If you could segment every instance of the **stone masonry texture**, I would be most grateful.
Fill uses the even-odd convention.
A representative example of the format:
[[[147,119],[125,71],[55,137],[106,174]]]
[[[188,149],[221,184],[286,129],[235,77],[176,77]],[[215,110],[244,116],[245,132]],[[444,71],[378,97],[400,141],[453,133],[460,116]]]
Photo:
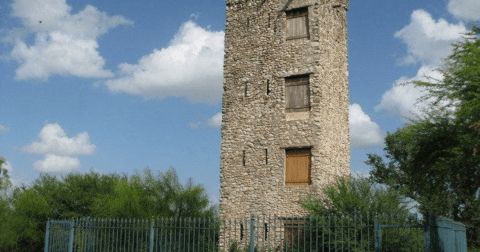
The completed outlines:
[[[316,189],[320,191],[328,185],[334,184],[338,178],[348,176],[350,172],[349,167],[349,127],[348,68],[346,14],[348,7],[348,0],[226,0],[226,18],[223,105],[222,134],[220,171],[221,181],[220,214],[221,218],[244,218],[254,215],[303,216],[307,213],[298,202]],[[285,150],[291,148],[311,148],[311,185],[285,185]],[[285,108],[285,77],[309,74],[310,110],[305,112],[287,112]],[[286,11],[308,7],[308,38],[287,40],[286,32],[287,19]]]

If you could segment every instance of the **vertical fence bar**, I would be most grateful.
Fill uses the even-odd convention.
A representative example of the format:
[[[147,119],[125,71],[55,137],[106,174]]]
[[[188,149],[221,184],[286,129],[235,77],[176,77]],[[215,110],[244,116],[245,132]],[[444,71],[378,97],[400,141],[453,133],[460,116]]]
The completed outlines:
[[[432,236],[431,218],[430,213],[427,212],[425,217],[424,234],[424,250],[425,252],[429,252],[432,251],[431,248],[431,234]]]
[[[74,224],[75,224],[73,218],[71,222],[70,221],[70,226],[69,239],[68,252],[73,252],[74,233],[74,227],[75,229]]]
[[[119,233],[121,229],[117,227],[121,226],[120,225],[120,221],[119,219],[115,219],[114,224],[117,228],[115,230],[116,232],[115,236],[116,240],[115,244],[112,244],[113,251],[118,250],[119,244],[118,245],[119,241],[119,240],[121,237]]]
[[[255,219],[252,215],[250,222],[250,252],[254,252],[255,241],[254,240],[255,236],[254,231],[255,233]]]
[[[337,220],[338,216],[334,216],[334,237],[335,235],[334,239],[335,243],[334,242],[335,251],[337,251],[337,237],[338,229]]]
[[[47,221],[46,229],[45,242],[44,248],[44,252],[48,252],[49,250],[49,241],[50,225],[50,221]]]
[[[150,231],[149,248],[149,252],[153,252],[154,246],[154,221],[152,218],[150,221]]]
[[[112,219],[107,219],[106,226],[109,231],[108,234],[108,241],[106,241],[106,252],[111,251],[110,248],[111,243],[109,242],[110,241],[113,240],[114,234],[115,229],[113,228],[112,227]]]
[[[379,221],[379,219],[378,215],[375,215],[374,220],[374,230],[375,240],[374,238],[375,244],[375,252],[381,252],[382,246],[382,233]]]

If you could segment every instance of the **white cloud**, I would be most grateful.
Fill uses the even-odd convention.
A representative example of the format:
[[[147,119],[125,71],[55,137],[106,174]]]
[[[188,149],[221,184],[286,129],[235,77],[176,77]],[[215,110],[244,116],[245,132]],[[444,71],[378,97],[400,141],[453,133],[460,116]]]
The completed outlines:
[[[222,118],[222,114],[223,113],[219,112],[212,117],[206,121],[206,123],[208,126],[217,128],[221,127]]]
[[[463,33],[467,32],[466,27],[461,23],[457,25],[448,23],[445,19],[434,20],[430,14],[423,10],[415,10],[411,16],[411,23],[395,33],[395,37],[402,39],[407,46],[407,55],[402,61],[407,64],[419,62],[425,65],[436,65],[440,64],[442,59],[448,56],[451,52],[451,44],[459,40]]]
[[[69,138],[59,124],[47,124],[42,129],[39,134],[40,141],[37,141],[23,147],[21,150],[28,153],[41,154],[45,156],[43,160],[38,161],[34,164],[34,168],[43,172],[58,172],[62,171],[67,172],[80,168],[80,161],[74,156],[81,155],[92,155],[96,147],[95,145],[90,143],[88,132],[79,133],[75,137]]]
[[[194,129],[198,128],[203,125],[205,125],[209,127],[218,128],[222,127],[221,126],[222,118],[222,112],[219,112],[210,118],[202,122],[198,122],[192,123],[189,124],[189,127]]]
[[[420,115],[421,110],[427,109],[429,101],[424,101],[417,103],[418,99],[425,94],[423,91],[425,89],[411,85],[400,85],[414,81],[426,81],[430,78],[438,80],[442,79],[442,74],[436,70],[436,67],[422,66],[418,71],[416,76],[412,78],[402,77],[396,81],[392,88],[385,92],[382,96],[380,104],[375,107],[375,111],[387,110],[390,114],[404,118],[412,118],[416,115]]]
[[[448,4],[448,11],[456,17],[456,18],[470,20],[480,20],[480,1],[476,0],[450,0]]]
[[[189,123],[188,126],[193,129],[195,129],[199,128],[199,126],[203,123],[199,122],[194,122],[196,123]]]
[[[364,113],[360,105],[358,104],[351,104],[349,107],[350,136],[352,148],[363,148],[377,146],[383,144],[383,137],[378,125],[370,119],[368,115]]]
[[[120,16],[110,16],[89,5],[83,10],[76,14],[71,14],[71,7],[63,0],[15,0],[12,5],[12,16],[18,18],[22,21],[24,32],[11,32],[12,38],[7,39],[15,43],[10,56],[20,64],[16,72],[16,79],[47,79],[52,75],[71,75],[79,77],[95,77],[100,78],[114,76],[110,71],[103,69],[105,61],[98,51],[97,38],[112,28],[124,24],[132,24],[132,21]],[[34,43],[29,46],[21,34],[34,35]]]
[[[9,132],[9,129],[6,127],[2,125],[0,125],[0,133],[5,133],[5,134]]]
[[[96,146],[90,143],[89,136],[86,132],[81,133],[76,136],[72,138],[68,138],[63,130],[60,125],[56,124],[46,124],[42,129],[39,134],[40,142],[34,142],[29,145],[22,148],[22,150],[26,152],[46,155],[51,154],[66,156],[83,155],[88,155],[92,154],[96,147]]]
[[[442,60],[452,53],[452,48],[451,44],[460,40],[462,36],[467,30],[463,23],[456,24],[452,24],[443,19],[434,20],[430,14],[423,10],[415,10],[411,16],[411,22],[401,30],[395,33],[395,37],[400,38],[407,46],[407,55],[403,60],[404,63],[415,63],[419,62],[421,66],[415,76],[411,78],[403,76],[396,81],[392,88],[385,92],[382,96],[381,102],[375,107],[375,111],[385,110],[394,115],[400,116],[404,118],[412,118],[413,115],[420,115],[421,110],[428,109],[428,100],[417,104],[418,98],[424,95],[423,89],[412,85],[400,85],[400,84],[418,80],[426,82],[428,77],[438,80],[443,78],[442,74],[435,70],[442,65]]]
[[[80,166],[80,162],[78,158],[72,157],[60,156],[48,154],[43,160],[40,160],[34,163],[34,169],[35,169],[41,172],[50,172],[57,173],[70,172],[75,170],[79,168]]]
[[[105,83],[112,92],[123,92],[148,98],[162,98],[168,96],[186,97],[193,102],[215,103],[221,100],[222,91],[224,42],[224,31],[213,32],[197,26],[192,20],[184,23],[167,48],[155,49],[152,53],[141,58],[138,63],[134,65],[126,63],[119,64],[119,78],[110,80]]]

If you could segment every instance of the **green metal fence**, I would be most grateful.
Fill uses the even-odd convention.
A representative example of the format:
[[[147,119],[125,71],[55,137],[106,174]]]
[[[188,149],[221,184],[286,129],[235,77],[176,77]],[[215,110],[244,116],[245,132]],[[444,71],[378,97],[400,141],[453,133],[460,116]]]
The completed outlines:
[[[148,220],[102,219],[83,218],[66,221],[48,221],[46,229],[45,252],[101,252],[113,251],[117,252],[130,251],[154,252],[167,251],[226,251],[230,252],[257,251],[359,251],[456,251],[461,252],[466,251],[465,227],[448,219],[433,216],[427,217],[425,221],[410,217],[406,218],[397,216],[375,215],[349,215],[337,216],[332,215],[320,217],[290,218],[271,216],[264,216],[241,219],[179,219],[163,218]],[[453,250],[451,244],[455,246]]]
[[[453,251],[460,252],[467,251],[466,232],[466,228],[464,224],[457,222],[455,222],[450,219],[443,217],[430,215],[426,217],[425,226],[425,233],[424,237],[426,246],[425,247],[425,252],[448,251]]]

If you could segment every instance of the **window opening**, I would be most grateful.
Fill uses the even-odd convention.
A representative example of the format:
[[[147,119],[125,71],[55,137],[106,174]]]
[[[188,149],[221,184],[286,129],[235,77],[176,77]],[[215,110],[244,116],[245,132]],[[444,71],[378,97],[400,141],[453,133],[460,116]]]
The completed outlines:
[[[247,83],[245,83],[244,90],[244,96],[247,97],[247,92],[248,88]]]
[[[240,240],[243,240],[244,234],[244,229],[243,224],[240,224]]]
[[[307,185],[311,184],[311,148],[304,148],[302,149],[285,149],[286,155],[286,185]]]
[[[309,8],[305,7],[304,8],[300,8],[291,10],[286,12],[287,20],[287,28],[286,26],[287,39],[291,39],[308,38],[308,9]]]
[[[265,164],[268,165],[268,149],[265,149]]]
[[[267,95],[269,95],[270,91],[270,87],[269,80],[267,80]]]
[[[242,163],[242,164],[244,167],[246,162],[245,161],[245,150],[243,150]]]
[[[310,100],[309,79],[309,75],[303,75],[299,76],[294,76],[285,78],[285,90],[286,112],[302,112],[310,110]]]
[[[266,223],[264,223],[264,237],[265,235],[264,240],[267,240],[268,236],[268,224]]]

